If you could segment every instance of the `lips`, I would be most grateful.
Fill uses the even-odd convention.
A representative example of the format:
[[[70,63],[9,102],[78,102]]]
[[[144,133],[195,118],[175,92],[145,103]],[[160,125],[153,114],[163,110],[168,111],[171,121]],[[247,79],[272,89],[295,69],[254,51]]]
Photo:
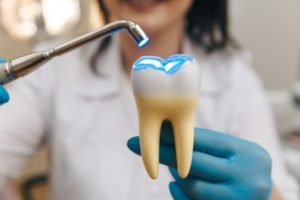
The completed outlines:
[[[162,1],[160,0],[126,0],[127,3],[133,6],[149,6],[154,5]]]
[[[146,169],[150,177],[154,179],[158,177],[159,155],[159,147],[160,129],[163,121],[168,120],[172,123],[174,132],[176,155],[177,165],[180,177],[185,178],[188,174],[190,169],[192,157],[194,138],[194,117],[199,97],[200,87],[200,74],[198,65],[192,57],[184,55],[175,55],[164,60],[158,57],[143,57],[137,60],[134,65],[132,71],[132,84],[139,116],[140,141],[142,158]]]

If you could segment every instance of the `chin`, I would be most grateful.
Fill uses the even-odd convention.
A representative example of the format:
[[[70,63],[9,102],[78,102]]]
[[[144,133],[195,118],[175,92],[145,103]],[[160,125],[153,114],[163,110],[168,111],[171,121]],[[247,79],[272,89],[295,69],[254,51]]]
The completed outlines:
[[[168,26],[168,23],[167,23],[162,20],[158,21],[158,19],[154,18],[153,15],[151,15],[148,17],[144,15],[143,15],[139,17],[135,17],[131,15],[132,16],[128,17],[124,16],[123,19],[131,20],[132,21],[140,25],[145,32],[150,36],[158,33],[164,29]],[[164,19],[162,18],[161,18],[159,19]]]

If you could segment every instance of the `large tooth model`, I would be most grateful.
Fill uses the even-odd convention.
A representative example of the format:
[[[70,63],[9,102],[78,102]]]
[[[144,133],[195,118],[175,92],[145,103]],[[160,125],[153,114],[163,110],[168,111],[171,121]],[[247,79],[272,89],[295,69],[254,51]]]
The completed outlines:
[[[131,74],[132,84],[139,115],[140,142],[142,158],[146,169],[151,178],[156,179],[158,175],[159,157],[159,145],[161,126],[163,121],[168,120],[172,123],[174,134],[176,154],[177,166],[180,177],[185,178],[188,174],[191,166],[194,138],[194,122],[195,112],[198,101],[200,90],[200,75],[198,63],[191,56],[183,55],[174,55],[165,60],[158,57],[146,56],[139,59],[134,63]]]

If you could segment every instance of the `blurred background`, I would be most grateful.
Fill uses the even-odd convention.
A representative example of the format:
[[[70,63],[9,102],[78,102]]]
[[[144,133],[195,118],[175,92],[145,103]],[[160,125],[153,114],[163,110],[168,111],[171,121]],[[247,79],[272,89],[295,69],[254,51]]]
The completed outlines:
[[[253,0],[249,1],[231,0],[230,9],[232,34],[241,45],[251,53],[254,67],[257,72],[262,79],[268,92],[268,96],[274,112],[278,128],[284,148],[284,152],[290,171],[300,180],[300,75],[300,0]],[[93,29],[102,25],[101,14],[98,9],[95,0],[0,0],[0,56],[10,59],[30,52],[41,42],[62,41]],[[19,179],[15,180],[15,184],[25,198],[38,200],[46,199],[47,193],[47,147],[44,147],[32,160]]]

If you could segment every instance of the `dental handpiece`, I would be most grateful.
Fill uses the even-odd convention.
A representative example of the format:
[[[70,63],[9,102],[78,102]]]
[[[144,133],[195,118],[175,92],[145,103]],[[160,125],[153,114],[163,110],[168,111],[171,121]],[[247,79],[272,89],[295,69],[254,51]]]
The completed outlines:
[[[143,47],[149,42],[149,38],[141,28],[138,24],[128,20],[122,20],[113,22],[93,31],[78,37],[74,39],[60,45],[54,48],[34,53],[5,62],[0,64],[0,84],[4,85],[18,78],[26,75],[30,73],[46,63],[52,58],[66,53],[96,39],[105,37],[109,36],[126,29],[132,37],[139,47]]]

